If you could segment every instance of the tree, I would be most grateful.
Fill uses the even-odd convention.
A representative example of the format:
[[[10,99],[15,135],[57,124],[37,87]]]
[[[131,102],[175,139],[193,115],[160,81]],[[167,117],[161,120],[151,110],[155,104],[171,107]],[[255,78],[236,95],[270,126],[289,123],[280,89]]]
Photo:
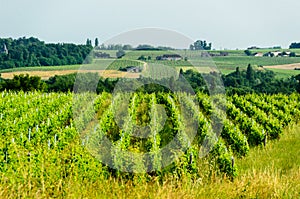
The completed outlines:
[[[184,75],[184,72],[182,68],[180,68],[179,74],[182,75]]]
[[[43,91],[46,89],[46,84],[42,81],[40,77],[35,76],[31,76],[31,78],[27,73],[26,75],[22,74],[18,75],[14,75],[13,79],[8,79],[3,82],[1,87],[4,89],[18,91],[22,90],[23,91],[32,91],[36,90]]]
[[[133,48],[131,45],[127,44],[123,46],[123,50],[132,50]]]
[[[240,68],[238,67],[236,67],[236,76],[238,79],[241,75]]]
[[[123,50],[118,50],[116,53],[116,57],[118,58],[122,58],[125,54],[125,51]]]
[[[139,46],[135,49],[138,50],[150,50],[155,49],[155,47],[147,44],[142,44],[138,45]]]
[[[193,43],[195,44],[190,45],[190,49],[193,50],[211,50],[212,46],[212,43],[206,44],[208,43],[204,40],[205,41],[199,40],[198,40]]]
[[[300,48],[300,43],[293,43],[288,47],[291,49],[293,49]]]
[[[145,61],[147,60],[145,56],[143,55],[141,55],[138,59],[138,60]]]
[[[99,46],[99,42],[97,37],[95,40],[95,47],[98,47]]]
[[[295,75],[295,78],[298,82],[297,90],[300,94],[300,75],[299,73],[296,77]]]
[[[189,50],[195,50],[194,45],[192,43],[189,48],[191,49]]]
[[[87,39],[86,44],[88,46],[92,46],[92,41],[89,39]]]
[[[246,73],[246,79],[247,79],[251,82],[255,81],[254,80],[254,77],[255,73],[254,75],[255,72],[252,67],[251,64],[248,64],[247,70]]]
[[[251,51],[247,49],[247,50],[244,51],[244,53],[248,56],[252,56],[252,55]]]

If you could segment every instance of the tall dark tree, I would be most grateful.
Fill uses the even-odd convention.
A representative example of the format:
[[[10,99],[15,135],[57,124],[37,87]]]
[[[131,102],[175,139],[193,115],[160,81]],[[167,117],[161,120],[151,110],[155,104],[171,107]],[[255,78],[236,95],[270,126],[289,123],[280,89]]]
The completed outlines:
[[[241,75],[240,68],[238,67],[236,67],[236,77],[238,77],[238,79]]]
[[[184,72],[182,68],[180,68],[179,74],[182,75],[184,74]]]
[[[95,47],[98,47],[99,45],[99,41],[97,37],[95,40]]]
[[[92,46],[92,41],[89,39],[87,39],[86,44],[88,46]]]
[[[254,77],[255,73],[254,75],[255,72],[252,67],[251,64],[248,64],[247,70],[246,73],[246,78],[251,82],[255,81],[254,80]]]

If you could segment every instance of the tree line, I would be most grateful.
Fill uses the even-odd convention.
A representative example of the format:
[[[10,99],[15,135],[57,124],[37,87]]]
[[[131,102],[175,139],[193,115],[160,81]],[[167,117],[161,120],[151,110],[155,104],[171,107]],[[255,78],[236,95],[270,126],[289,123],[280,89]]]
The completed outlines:
[[[293,42],[295,43],[290,43],[292,44],[288,47],[291,49],[295,49],[300,48],[300,43]]]
[[[15,91],[23,91],[28,92],[32,91],[53,92],[72,92],[74,88],[75,82],[80,84],[80,81],[82,81],[82,85],[89,85],[89,83],[93,83],[94,80],[99,80],[96,86],[96,93],[107,92],[112,92],[117,81],[112,79],[104,79],[100,77],[98,73],[88,73],[80,74],[72,73],[74,74],[62,75],[56,75],[52,77],[45,81],[40,78],[42,77],[34,76],[30,76],[27,74],[14,75],[13,79],[0,79],[0,91],[8,90]],[[91,90],[91,87],[86,88]]]
[[[289,78],[285,79],[276,79],[274,71],[268,71],[254,70],[252,66],[249,64],[246,71],[245,70],[241,70],[237,67],[235,72],[231,73],[227,75],[223,75],[222,78],[225,86],[228,93],[231,94],[238,93],[236,94],[257,93],[277,94],[276,93],[290,94],[294,92],[300,92],[300,76],[293,76]]]
[[[39,39],[32,37],[28,38],[22,37],[24,38],[14,39],[11,38],[3,39],[0,38],[0,46],[6,46],[8,53],[0,53],[0,69],[4,69],[20,67],[35,66],[54,66],[65,65],[82,64],[85,59],[92,49],[93,47],[90,45],[80,45],[63,43],[53,44],[47,44]]]

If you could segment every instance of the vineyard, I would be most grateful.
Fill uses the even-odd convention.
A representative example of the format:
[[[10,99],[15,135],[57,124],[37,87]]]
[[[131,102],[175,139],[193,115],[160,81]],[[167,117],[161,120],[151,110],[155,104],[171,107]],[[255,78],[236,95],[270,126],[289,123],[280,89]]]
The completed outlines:
[[[145,178],[149,180],[157,177],[163,180],[165,176],[171,175],[179,178],[184,175],[194,179],[199,179],[203,172],[213,175],[225,175],[232,180],[238,175],[238,167],[233,161],[247,156],[252,147],[268,145],[269,140],[280,139],[284,129],[289,125],[297,122],[300,117],[300,97],[297,93],[289,96],[280,94],[275,95],[249,94],[242,96],[235,95],[225,98],[221,96],[210,97],[206,94],[200,93],[193,95],[182,93],[159,93],[153,94],[133,93],[119,93],[114,95],[107,93],[96,95],[88,93],[82,94],[2,92],[0,100],[0,183],[17,192],[21,189],[30,191],[34,187],[38,187],[41,193],[53,193],[52,197],[56,197],[55,188],[61,194],[71,178],[83,183],[114,177],[128,180],[138,178]],[[204,159],[209,163],[204,171],[199,166]]]

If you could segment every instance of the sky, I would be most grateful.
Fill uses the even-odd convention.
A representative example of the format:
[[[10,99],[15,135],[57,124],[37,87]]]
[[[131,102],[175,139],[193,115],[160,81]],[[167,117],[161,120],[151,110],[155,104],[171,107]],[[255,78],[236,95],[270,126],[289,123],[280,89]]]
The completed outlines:
[[[10,37],[15,38],[24,37],[36,37],[48,43],[84,43],[88,37],[93,40],[97,37],[101,43],[111,39],[122,33],[137,29],[150,27],[175,31],[193,40],[206,40],[213,43],[213,48],[218,49],[244,49],[250,46],[268,47],[275,46],[287,47],[293,42],[300,42],[300,0],[287,0],[283,1],[275,0],[252,0],[250,1],[240,0],[162,0],[44,0],[0,0],[0,37],[5,38]]]

